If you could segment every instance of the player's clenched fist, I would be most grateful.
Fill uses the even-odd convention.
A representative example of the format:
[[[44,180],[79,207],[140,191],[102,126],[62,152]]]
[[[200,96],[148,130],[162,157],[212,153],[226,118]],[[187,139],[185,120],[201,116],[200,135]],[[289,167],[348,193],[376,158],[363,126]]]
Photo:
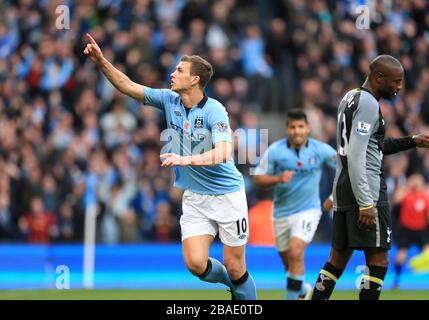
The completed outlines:
[[[369,231],[372,225],[375,224],[376,215],[378,210],[374,207],[369,207],[371,208],[361,209],[359,211],[358,226],[362,229],[366,229],[364,230]]]
[[[323,208],[325,211],[329,211],[332,210],[333,206],[333,199],[331,195],[330,197],[329,197],[325,200],[323,204]]]
[[[89,56],[89,57],[93,62],[97,64],[101,63],[103,56],[102,52],[98,45],[91,35],[87,33],[86,35],[89,41],[89,42],[84,50],[84,54]]]
[[[295,173],[295,171],[289,171],[287,170],[283,172],[280,176],[280,182],[283,183],[289,183],[292,179],[292,178]]]

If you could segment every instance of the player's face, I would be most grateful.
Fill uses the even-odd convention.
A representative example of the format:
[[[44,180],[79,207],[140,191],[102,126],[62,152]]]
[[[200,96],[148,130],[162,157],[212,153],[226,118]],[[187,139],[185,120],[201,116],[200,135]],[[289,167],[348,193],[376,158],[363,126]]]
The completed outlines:
[[[187,62],[181,61],[176,67],[175,71],[171,75],[171,90],[179,93],[187,90],[197,83],[198,77],[190,74],[191,67],[191,63]]]
[[[296,120],[291,119],[290,121],[289,119],[285,130],[289,140],[292,145],[296,147],[300,147],[302,146],[307,142],[308,136],[310,132],[310,128],[308,124],[305,120],[300,120],[296,119]]]
[[[382,78],[379,91],[380,93],[380,97],[384,98],[389,100],[396,96],[402,88],[403,74],[403,69],[401,68],[396,68],[391,70],[390,71],[390,72],[382,77]]]

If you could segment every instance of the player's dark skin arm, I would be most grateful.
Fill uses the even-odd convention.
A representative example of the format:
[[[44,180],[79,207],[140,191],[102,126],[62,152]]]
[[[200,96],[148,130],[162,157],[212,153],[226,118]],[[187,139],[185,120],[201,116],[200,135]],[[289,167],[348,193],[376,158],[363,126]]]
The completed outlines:
[[[429,148],[429,135],[423,134],[419,134],[414,136],[413,137],[414,142],[415,140],[416,147],[423,148]]]
[[[376,208],[372,207],[368,208],[359,210],[359,216],[358,223],[359,227],[366,230],[368,232],[370,228],[375,222]]]

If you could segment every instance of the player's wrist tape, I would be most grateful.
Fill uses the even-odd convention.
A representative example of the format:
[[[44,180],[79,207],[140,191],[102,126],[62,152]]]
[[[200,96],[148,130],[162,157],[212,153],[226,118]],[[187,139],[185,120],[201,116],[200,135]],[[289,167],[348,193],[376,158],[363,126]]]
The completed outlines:
[[[369,209],[375,207],[373,205],[369,205],[369,206],[359,208],[360,211]]]

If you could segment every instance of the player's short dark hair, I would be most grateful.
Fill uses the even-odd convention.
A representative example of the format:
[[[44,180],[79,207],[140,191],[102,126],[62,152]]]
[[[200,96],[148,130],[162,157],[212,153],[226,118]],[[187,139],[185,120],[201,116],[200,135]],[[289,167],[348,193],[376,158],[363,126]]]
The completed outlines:
[[[287,112],[286,125],[288,125],[289,120],[304,120],[306,124],[307,123],[308,123],[307,117],[305,113],[302,109],[292,109]]]
[[[186,55],[182,56],[181,61],[188,62],[191,64],[190,74],[195,75],[200,77],[200,81],[199,84],[201,89],[204,89],[212,77],[213,75],[213,67],[208,61],[197,55]]]

